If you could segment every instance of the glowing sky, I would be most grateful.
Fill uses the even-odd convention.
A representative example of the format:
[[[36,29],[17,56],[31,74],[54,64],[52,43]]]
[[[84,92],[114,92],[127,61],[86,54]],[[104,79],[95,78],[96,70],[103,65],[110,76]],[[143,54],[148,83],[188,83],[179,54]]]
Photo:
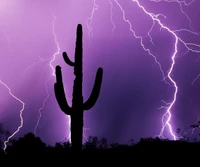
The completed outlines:
[[[24,125],[15,137],[23,136],[26,132],[33,132],[39,116],[38,110],[43,106],[43,102],[47,96],[46,87],[46,81],[49,95],[42,112],[42,116],[35,134],[49,144],[65,140],[69,133],[68,118],[60,109],[55,99],[53,87],[56,78],[52,74],[52,70],[49,64],[57,49],[55,37],[56,34],[61,53],[66,51],[72,60],[74,55],[76,27],[80,22],[83,26],[84,40],[83,71],[84,75],[83,88],[84,100],[88,98],[92,89],[97,68],[103,67],[104,75],[101,93],[96,105],[89,111],[85,111],[85,126],[86,130],[84,134],[108,138],[109,142],[128,142],[132,137],[136,140],[142,137],[152,137],[159,134],[162,127],[162,115],[166,112],[166,108],[157,109],[164,105],[163,101],[168,103],[173,100],[174,88],[163,81],[163,74],[167,76],[172,62],[171,57],[174,51],[174,36],[156,24],[148,36],[148,32],[153,26],[152,20],[133,0],[96,0],[97,10],[93,10],[95,0],[20,0],[16,1],[8,0],[0,0],[0,80],[7,84],[11,89],[13,94],[25,103],[25,110],[23,111]],[[176,101],[171,110],[172,115],[171,122],[174,133],[178,127],[187,131],[190,125],[196,122],[200,113],[200,84],[200,79],[194,80],[200,74],[199,58],[200,54],[187,51],[183,44],[179,43],[172,76],[179,88]],[[200,30],[199,17],[200,1],[184,0],[139,0],[140,4],[150,13],[163,14],[158,17],[162,24],[173,30],[182,30],[174,32],[185,42],[200,44],[200,38],[198,34]],[[0,84],[0,121],[12,134],[20,124],[19,113],[23,105],[11,96],[5,86]],[[66,95],[71,99],[74,75],[72,68],[65,64],[60,53],[52,63],[54,67],[58,64],[62,66]],[[130,26],[123,18],[122,8],[125,12],[125,16],[130,22],[137,36],[143,37],[143,43],[156,57],[162,68],[162,73],[154,58],[142,49],[140,39],[136,39],[130,30]],[[164,137],[172,138],[167,127],[164,132]],[[54,34],[51,26],[54,20]],[[193,44],[192,49],[199,50]]]

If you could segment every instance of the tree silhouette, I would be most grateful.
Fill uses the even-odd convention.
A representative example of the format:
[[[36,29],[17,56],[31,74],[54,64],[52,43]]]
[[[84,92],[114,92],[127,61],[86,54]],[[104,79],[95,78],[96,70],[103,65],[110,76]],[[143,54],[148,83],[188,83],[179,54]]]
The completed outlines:
[[[71,135],[72,149],[77,151],[82,149],[83,127],[83,114],[84,110],[88,110],[92,108],[96,102],[98,98],[100,92],[103,74],[103,69],[99,68],[96,74],[96,77],[93,89],[91,94],[89,98],[85,103],[83,102],[82,87],[83,78],[82,65],[82,58],[83,54],[82,43],[82,26],[80,23],[77,27],[77,37],[76,41],[75,58],[74,63],[70,60],[65,52],[63,53],[63,57],[66,63],[70,66],[74,67],[74,73],[75,77],[74,81],[73,92],[72,107],[69,106],[66,99],[63,84],[62,78],[61,67],[60,66],[56,66],[56,82],[54,86],[55,95],[58,103],[61,109],[65,114],[70,115],[71,119]]]
[[[36,151],[39,155],[39,153],[43,153],[44,150],[46,146],[47,145],[43,142],[42,142],[40,138],[35,136],[33,133],[29,133],[25,135],[23,136],[25,137],[20,138],[17,140],[13,140],[12,142],[12,146],[9,146],[7,149],[8,154],[9,152],[14,153],[24,153],[22,154],[29,153],[36,153]]]

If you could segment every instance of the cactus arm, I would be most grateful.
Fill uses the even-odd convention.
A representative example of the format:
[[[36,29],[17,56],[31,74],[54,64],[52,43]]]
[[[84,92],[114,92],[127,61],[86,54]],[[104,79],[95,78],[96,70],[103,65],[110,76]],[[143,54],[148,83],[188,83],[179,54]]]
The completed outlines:
[[[65,114],[70,115],[71,115],[72,111],[72,109],[68,104],[65,96],[63,83],[62,78],[61,68],[60,66],[56,66],[56,83],[54,85],[54,90],[57,101],[61,109]]]
[[[66,63],[70,66],[74,66],[75,63],[70,60],[66,52],[63,52],[63,58]]]
[[[96,74],[96,76],[94,86],[90,96],[88,100],[83,104],[83,108],[84,110],[88,110],[92,108],[96,102],[100,93],[101,86],[103,74],[103,69],[101,68],[99,68]]]

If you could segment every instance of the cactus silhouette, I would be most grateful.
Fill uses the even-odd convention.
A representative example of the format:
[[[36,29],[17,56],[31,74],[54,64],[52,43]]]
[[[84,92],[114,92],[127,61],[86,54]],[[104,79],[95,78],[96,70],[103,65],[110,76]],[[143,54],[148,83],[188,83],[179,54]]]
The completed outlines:
[[[71,117],[71,138],[72,148],[75,150],[80,151],[82,148],[83,129],[83,125],[84,121],[83,120],[84,110],[88,110],[92,108],[95,104],[97,100],[100,93],[101,86],[103,75],[103,70],[102,68],[98,68],[96,75],[96,77],[93,89],[89,98],[86,102],[83,102],[82,87],[83,78],[82,67],[82,58],[83,54],[82,41],[82,25],[78,23],[77,30],[76,45],[74,62],[71,61],[67,55],[66,52],[63,52],[63,57],[65,62],[70,66],[74,67],[74,75],[75,75],[72,98],[72,106],[70,107],[66,99],[62,78],[61,68],[60,66],[56,66],[56,83],[54,84],[54,88],[55,94],[58,104],[63,112]]]

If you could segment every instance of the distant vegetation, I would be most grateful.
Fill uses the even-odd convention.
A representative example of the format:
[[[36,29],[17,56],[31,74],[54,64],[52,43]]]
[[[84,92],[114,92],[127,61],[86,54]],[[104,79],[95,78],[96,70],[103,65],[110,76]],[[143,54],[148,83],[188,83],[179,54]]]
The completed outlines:
[[[148,154],[152,153],[159,154],[164,154],[168,152],[180,154],[184,153],[188,153],[188,151],[191,151],[191,154],[195,149],[196,151],[200,150],[200,142],[196,141],[197,142],[188,142],[184,140],[172,141],[166,139],[154,138],[141,138],[141,139],[138,143],[134,143],[132,139],[129,144],[125,144],[113,143],[109,145],[108,144],[106,139],[104,138],[99,139],[95,137],[90,136],[87,141],[87,142],[83,144],[82,149],[82,153],[87,153],[91,152],[98,153],[119,153],[130,152],[140,154]],[[7,147],[6,152],[8,155],[31,154],[39,155],[52,154],[64,154],[64,155],[72,152],[71,144],[68,142],[63,142],[57,143],[53,146],[50,146],[46,144],[38,137],[36,137],[33,133],[29,133],[16,140],[12,140],[9,146]],[[3,149],[2,147],[1,149],[1,153],[4,154]],[[183,150],[187,150],[187,152],[185,151]]]
[[[62,163],[69,162],[85,164],[90,164],[95,165],[100,163],[115,162],[121,162],[129,164],[144,165],[154,165],[155,162],[159,163],[172,162],[184,163],[187,161],[194,162],[198,162],[200,146],[200,141],[189,142],[187,138],[183,138],[177,141],[171,141],[166,139],[154,138],[141,138],[139,142],[136,144],[132,138],[128,144],[122,144],[116,143],[108,144],[106,138],[101,138],[89,136],[87,140],[82,146],[82,151],[77,153],[76,151],[74,152],[70,143],[66,141],[67,142],[59,142],[52,146],[48,145],[42,141],[39,137],[37,137],[32,133],[28,133],[18,139],[14,139],[9,142],[5,153],[3,150],[3,138],[7,137],[9,133],[0,126],[1,142],[0,155],[0,159],[2,163],[4,159],[8,163],[12,163],[16,158],[21,161],[25,161],[27,165],[34,162],[39,163],[42,161],[46,163],[53,163],[51,162]],[[79,158],[86,160],[84,161],[80,161]],[[28,162],[27,157],[29,160]]]

